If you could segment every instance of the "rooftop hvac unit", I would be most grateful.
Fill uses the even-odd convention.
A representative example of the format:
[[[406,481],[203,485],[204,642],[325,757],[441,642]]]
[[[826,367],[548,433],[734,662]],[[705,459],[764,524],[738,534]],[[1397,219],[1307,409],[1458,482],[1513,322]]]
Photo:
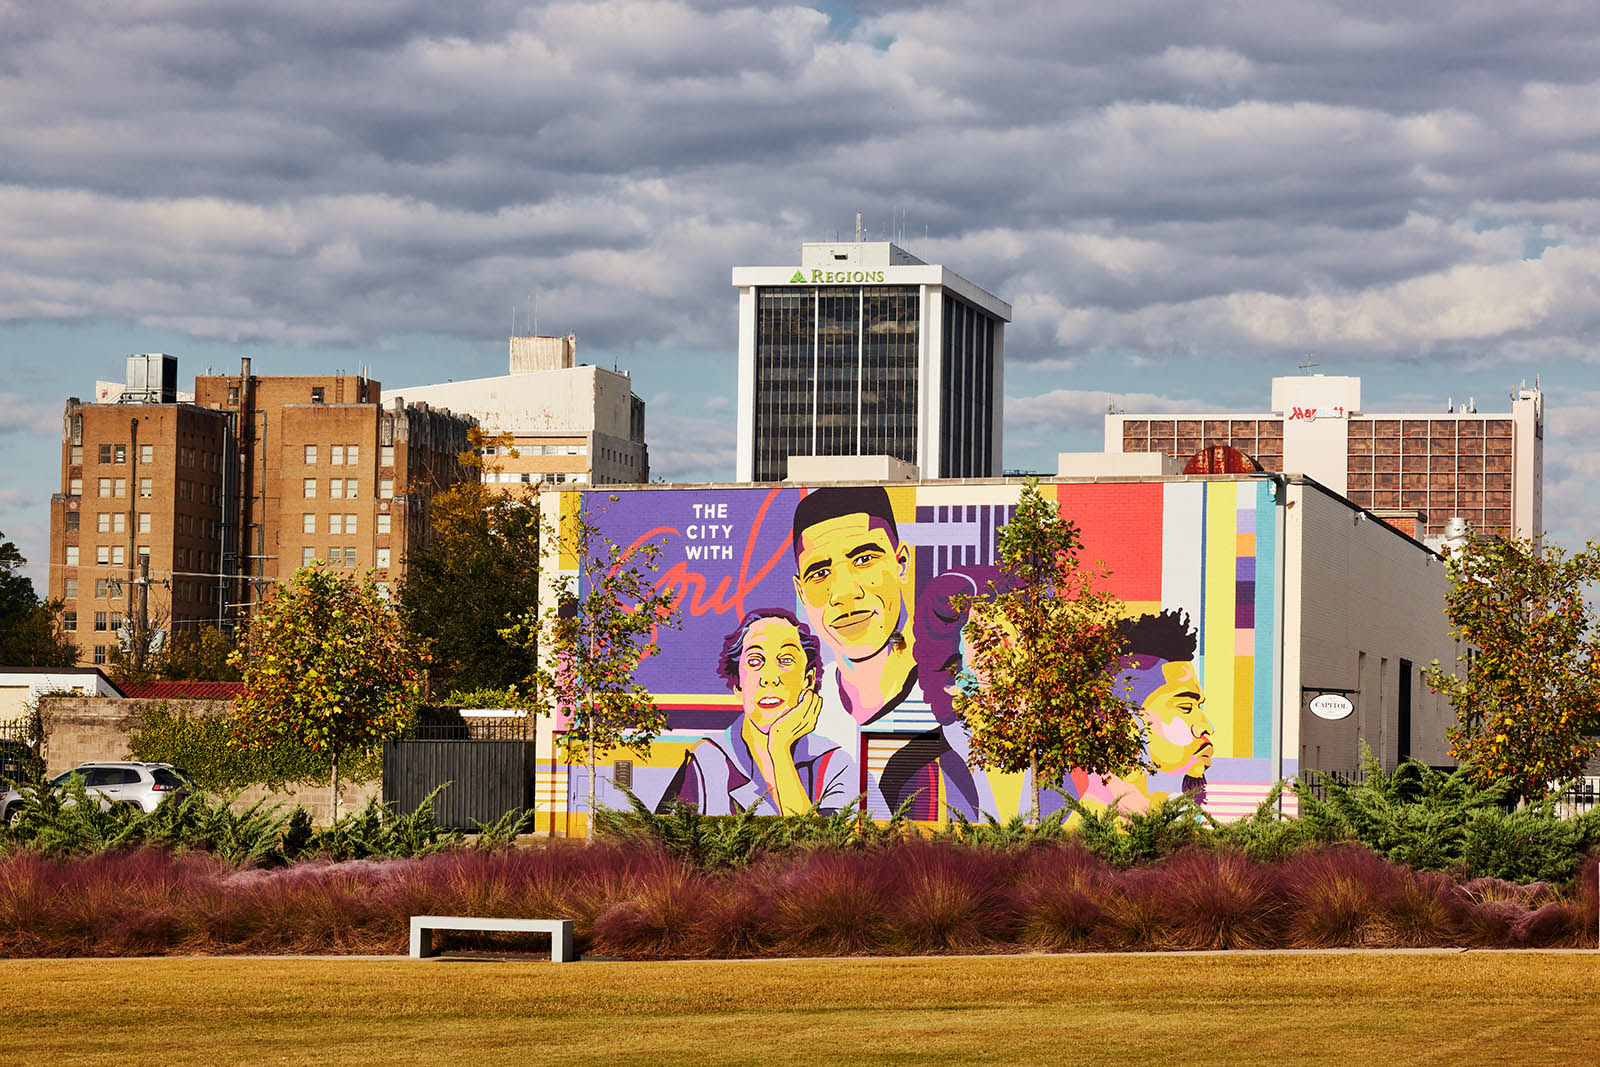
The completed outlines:
[[[159,353],[129,355],[126,360],[126,387],[119,400],[123,403],[177,403],[177,357]]]

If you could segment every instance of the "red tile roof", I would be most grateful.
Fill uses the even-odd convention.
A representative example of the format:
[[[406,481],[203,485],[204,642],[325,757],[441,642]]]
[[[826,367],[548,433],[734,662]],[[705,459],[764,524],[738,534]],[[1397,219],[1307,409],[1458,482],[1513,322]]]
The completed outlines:
[[[147,682],[120,682],[120,688],[128,698],[234,700],[244,689],[243,682],[193,681],[176,681],[163,680]]]

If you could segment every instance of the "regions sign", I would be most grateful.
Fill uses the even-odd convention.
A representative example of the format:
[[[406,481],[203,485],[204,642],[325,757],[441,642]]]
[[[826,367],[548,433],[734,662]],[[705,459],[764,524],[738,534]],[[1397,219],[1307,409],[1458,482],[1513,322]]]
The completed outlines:
[[[789,284],[841,284],[864,283],[883,283],[885,279],[885,271],[881,269],[873,270],[830,270],[814,269],[808,273],[802,269],[797,269],[789,280]]]

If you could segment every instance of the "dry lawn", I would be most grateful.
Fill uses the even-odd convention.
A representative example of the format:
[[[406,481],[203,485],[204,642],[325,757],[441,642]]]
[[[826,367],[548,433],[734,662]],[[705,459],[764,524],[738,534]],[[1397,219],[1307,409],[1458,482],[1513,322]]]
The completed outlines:
[[[0,960],[0,1055],[8,1063],[279,1064],[410,1064],[587,1063],[639,1065],[757,1063],[1240,1064],[1328,1063],[1385,1065],[1592,1062],[1600,1048],[1600,962],[1594,953],[1431,953],[1007,957],[553,964],[522,960],[233,958]]]

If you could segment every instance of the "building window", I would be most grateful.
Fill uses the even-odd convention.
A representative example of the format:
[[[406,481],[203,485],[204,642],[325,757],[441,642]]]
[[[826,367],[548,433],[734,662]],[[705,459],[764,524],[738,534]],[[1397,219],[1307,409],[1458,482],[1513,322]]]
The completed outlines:
[[[120,630],[123,624],[122,613],[119,611],[111,611],[109,614],[109,625],[110,631],[114,632]]]
[[[315,517],[314,513],[303,513],[302,520],[302,533],[315,533]]]
[[[357,566],[356,555],[357,551],[355,547],[348,546],[343,549],[343,559],[345,568],[353,568]]]
[[[329,495],[330,499],[340,499],[343,495],[343,489],[344,483],[343,479],[330,479],[329,486]]]
[[[390,548],[383,547],[376,550],[376,566],[381,569],[387,569],[390,565],[391,552]]]
[[[311,402],[314,404],[320,404],[324,403],[324,389],[321,387],[313,387],[311,390]]]
[[[65,564],[68,566],[77,566],[79,562],[79,546],[65,546]]]
[[[114,565],[124,565],[126,561],[124,546],[118,545],[111,547],[111,563]]]
[[[111,479],[107,478],[99,478],[97,481],[97,496],[102,498],[111,497]]]
[[[109,546],[103,545],[96,546],[96,562],[100,565],[107,565],[110,561],[110,550]]]
[[[138,513],[138,532],[145,533],[151,532],[151,513]]]
[[[69,511],[64,514],[65,531],[69,532],[77,532],[80,528],[80,513],[73,511]]]
[[[303,483],[303,497],[309,499],[317,497],[317,480],[313,478],[306,478]]]
[[[353,534],[357,533],[357,518],[355,514],[351,513],[346,513],[344,517],[345,534]]]
[[[106,512],[101,512],[96,515],[96,526],[97,532],[109,532],[111,528],[110,524],[111,514]]]
[[[356,465],[359,461],[359,446],[354,444],[346,446],[346,463],[349,465]]]
[[[118,444],[114,446],[114,458],[113,462],[117,464],[122,464],[126,462],[126,446]]]
[[[316,465],[318,457],[317,452],[319,447],[314,444],[309,444],[304,446],[304,463],[307,465]]]
[[[394,446],[381,446],[380,451],[380,466],[391,467],[394,465]]]
[[[83,462],[83,449],[81,445],[69,446],[69,466],[81,466]]]
[[[391,515],[387,513],[380,513],[377,517],[377,532],[380,534],[387,534],[391,533]]]
[[[344,465],[344,447],[341,445],[330,445],[330,464],[337,465]]]
[[[148,444],[140,445],[140,464],[150,464],[154,462],[153,453],[153,446]]]
[[[307,546],[302,548],[301,553],[301,566],[310,566],[313,562],[315,558],[315,548]]]
[[[110,444],[100,444],[98,448],[97,458],[99,463],[110,463],[112,453]]]
[[[104,598],[108,595],[109,584],[107,579],[96,579],[94,587],[95,589],[95,598],[99,599]]]
[[[356,499],[358,495],[358,481],[355,479],[346,479],[345,499]]]
[[[380,599],[384,601],[388,601],[390,597],[390,587],[388,582],[377,582],[375,585],[376,591]]]
[[[68,631],[77,631],[77,611],[67,611],[63,612],[62,621],[63,630]]]
[[[153,493],[153,486],[151,478],[139,478],[139,497],[148,499],[152,497]]]
[[[231,385],[228,389],[228,405],[237,405],[239,401],[239,387]]]
[[[127,480],[124,478],[117,478],[113,480],[113,496],[117,498],[126,498],[127,494]]]
[[[68,496],[78,497],[82,497],[83,481],[81,478],[69,478]]]
[[[148,566],[151,553],[150,547],[146,545],[141,545],[136,547],[136,555],[141,565]]]
[[[107,613],[102,611],[94,612],[94,630],[97,632],[105,632],[108,628],[107,624],[108,618]]]
[[[393,479],[380,479],[379,484],[379,497],[382,499],[392,499],[394,495],[394,483]]]
[[[328,515],[328,532],[331,534],[343,534],[343,524],[342,515],[336,513]]]
[[[64,597],[70,599],[75,599],[78,595],[78,578],[64,578]]]
[[[95,645],[93,653],[93,662],[97,665],[103,665],[107,663],[107,646],[101,645]]]

